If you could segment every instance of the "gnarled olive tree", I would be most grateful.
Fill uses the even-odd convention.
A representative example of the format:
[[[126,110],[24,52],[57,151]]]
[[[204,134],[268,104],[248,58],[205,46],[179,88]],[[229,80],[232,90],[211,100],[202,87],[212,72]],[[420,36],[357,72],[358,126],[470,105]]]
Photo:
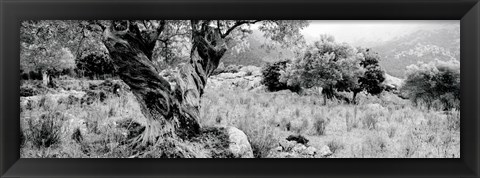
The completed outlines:
[[[300,29],[309,24],[305,21],[272,21],[250,20],[191,20],[189,29],[191,36],[191,52],[189,61],[179,66],[179,71],[174,78],[167,79],[159,75],[160,71],[155,66],[153,56],[159,36],[164,32],[166,21],[162,20],[156,21],[141,21],[125,20],[123,21],[111,21],[107,23],[97,23],[103,28],[103,42],[107,48],[120,77],[130,88],[141,106],[141,110],[148,122],[145,131],[138,139],[144,144],[156,142],[159,138],[168,137],[178,137],[183,139],[195,136],[200,132],[199,117],[200,101],[208,78],[217,67],[222,57],[232,44],[240,36],[248,33],[248,24],[261,23],[261,30],[274,41],[284,44],[296,44],[301,42]],[[170,79],[174,83],[169,83]]]

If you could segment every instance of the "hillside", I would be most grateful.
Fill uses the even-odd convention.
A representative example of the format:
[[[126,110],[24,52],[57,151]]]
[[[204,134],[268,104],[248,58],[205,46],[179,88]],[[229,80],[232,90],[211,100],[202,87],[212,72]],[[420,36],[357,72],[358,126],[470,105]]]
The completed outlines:
[[[366,44],[361,47],[370,47],[379,53],[381,57],[380,65],[385,69],[388,74],[398,78],[405,78],[404,73],[407,65],[416,64],[420,61],[425,62],[429,62],[436,59],[443,60],[449,60],[454,59],[459,60],[460,56],[460,30],[458,26],[454,25],[450,25],[439,28],[421,29],[414,32],[385,41],[381,42],[369,41],[363,41],[355,44]],[[226,66],[233,64],[246,66],[250,65],[255,66],[261,66],[267,62],[271,62],[286,59],[293,58],[292,52],[284,49],[278,48],[270,50],[262,47],[266,40],[263,35],[259,30],[253,30],[253,33],[246,38],[249,45],[245,50],[238,52],[234,50],[229,50],[222,60]],[[305,38],[310,39],[315,37],[306,35]]]
[[[373,47],[371,48],[380,54],[382,58],[380,64],[390,75],[397,77],[404,78],[405,67],[412,64],[415,64],[420,61],[425,62],[429,62],[435,60],[435,59],[444,60],[460,59],[460,30],[458,26],[434,30],[420,30],[404,36],[393,39]]]

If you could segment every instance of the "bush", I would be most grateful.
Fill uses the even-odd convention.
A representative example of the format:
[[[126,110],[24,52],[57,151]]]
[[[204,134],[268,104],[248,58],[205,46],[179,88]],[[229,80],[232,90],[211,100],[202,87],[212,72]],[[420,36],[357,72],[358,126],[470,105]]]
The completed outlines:
[[[377,114],[373,112],[367,112],[364,117],[362,121],[363,127],[371,130],[374,129],[376,129],[376,126],[378,122],[377,116],[378,118],[378,114]]]
[[[29,79],[32,80],[42,80],[42,75],[40,71],[35,71],[31,70],[33,71],[29,71],[28,76]]]
[[[83,138],[83,137],[79,128],[76,128],[72,134],[72,137],[71,135],[72,140],[73,140],[80,144],[81,142],[82,144]]]
[[[38,91],[32,88],[26,87],[22,87],[24,86],[20,87],[20,96],[22,97],[26,97],[38,95],[39,93]]]
[[[289,122],[289,125],[287,125],[287,130],[288,128],[292,131],[297,134],[301,134],[306,132],[307,131],[309,126],[309,122],[307,118],[301,118],[303,119],[298,118],[298,119],[293,120]]]
[[[61,113],[55,112],[57,113],[53,113],[52,112],[45,114],[41,115],[41,117],[35,121],[31,120],[28,121],[29,128],[31,131],[31,135],[29,136],[32,141],[33,145],[37,147],[37,148],[44,147],[49,147],[60,142],[61,116],[62,118]]]
[[[387,150],[387,141],[382,137],[378,134],[373,134],[369,135],[363,140],[362,145],[364,153],[362,153],[364,157],[381,157],[383,156],[379,155]]]
[[[259,120],[253,120],[256,118],[250,117],[246,117],[237,123],[236,127],[244,132],[247,136],[251,145],[253,153],[255,158],[262,158],[266,157],[270,152],[270,150],[277,146],[278,141],[277,137],[275,133],[275,129],[267,124],[263,123],[259,123]]]
[[[429,110],[440,102],[443,106],[443,110],[449,110],[453,108],[459,109],[460,105],[460,63],[457,61],[449,61],[445,62],[436,60],[427,64],[423,63],[419,63],[418,65],[411,65],[407,67],[407,78],[404,85],[401,90],[417,105],[424,102]]]
[[[316,115],[315,118],[314,124],[313,125],[316,132],[316,134],[321,135],[325,135],[326,126],[328,123],[328,118],[327,120],[324,116],[320,115]]]
[[[261,129],[253,131],[248,132],[248,136],[253,152],[255,158],[263,158],[267,156],[272,148],[274,147],[277,142],[277,140],[272,130],[272,128],[268,128],[267,126],[263,126]]]
[[[262,69],[262,79],[261,83],[267,87],[267,90],[271,91],[275,91],[286,90],[286,89],[290,90],[294,92],[299,92],[301,89],[299,85],[289,86],[286,82],[282,82],[280,81],[281,71],[286,69],[287,65],[287,63],[291,62],[287,60],[288,61],[281,61],[273,63],[267,63]]]
[[[108,56],[107,54],[99,53],[94,53],[87,55],[87,56],[76,61],[77,71],[77,72],[86,77],[88,77],[92,79],[94,78],[98,78],[115,75],[115,69],[111,60]]]
[[[391,138],[395,137],[397,131],[397,127],[393,126],[391,126],[387,128],[387,133],[389,138]]]
[[[25,144],[26,140],[24,132],[21,126],[20,128],[20,148],[22,148]]]
[[[341,142],[336,140],[332,140],[328,142],[327,141],[327,146],[328,146],[332,153],[336,153],[339,150],[344,149],[344,143]]]

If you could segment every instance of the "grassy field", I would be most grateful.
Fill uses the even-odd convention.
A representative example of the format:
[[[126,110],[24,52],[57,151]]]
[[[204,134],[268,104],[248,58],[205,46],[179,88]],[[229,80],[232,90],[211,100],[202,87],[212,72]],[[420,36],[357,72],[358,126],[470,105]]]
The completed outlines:
[[[211,87],[207,87],[202,100],[201,117],[200,124],[206,128],[213,126],[235,126],[246,133],[251,143],[256,157],[272,157],[272,149],[278,146],[281,141],[291,134],[301,134],[310,140],[309,145],[318,148],[327,145],[333,153],[330,157],[337,158],[378,157],[415,158],[443,158],[460,157],[460,137],[459,128],[460,116],[458,111],[447,112],[429,111],[423,108],[413,107],[409,102],[387,92],[378,97],[359,95],[359,105],[345,104],[335,100],[323,105],[322,97],[314,94],[303,96],[285,91],[271,93],[258,90],[252,91],[236,88],[223,89]],[[95,158],[118,157],[133,157],[139,153],[129,148],[128,140],[141,132],[141,127],[145,120],[132,93],[125,88],[118,91],[107,91],[101,87],[105,82],[99,81],[65,80],[59,81],[60,89],[52,90],[33,96],[21,98],[21,154],[21,158],[50,157],[91,157]],[[148,148],[143,152],[152,152],[144,157],[155,157],[154,152],[162,149],[161,145],[153,148]],[[184,145],[195,150],[198,145]],[[211,156],[206,153],[205,157]]]
[[[233,125],[244,131],[248,135],[254,150],[254,154],[261,157],[267,156],[271,148],[278,146],[279,141],[292,134],[301,134],[310,140],[309,144],[317,148],[327,144],[333,153],[330,157],[339,158],[393,157],[398,158],[459,158],[460,137],[459,128],[460,116],[458,111],[446,113],[437,111],[427,111],[422,108],[412,107],[409,101],[403,100],[390,93],[384,93],[379,98],[370,96],[360,96],[358,105],[343,104],[337,101],[330,101],[325,107],[320,96],[302,96],[289,92],[281,92],[269,93],[259,91],[255,92],[238,89],[226,90],[209,89],[204,95],[201,120],[202,125]]]

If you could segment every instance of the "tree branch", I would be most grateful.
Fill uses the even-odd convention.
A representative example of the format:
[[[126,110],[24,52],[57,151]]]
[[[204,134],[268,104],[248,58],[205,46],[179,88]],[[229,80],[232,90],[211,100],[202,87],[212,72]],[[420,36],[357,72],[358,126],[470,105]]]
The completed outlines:
[[[231,27],[226,31],[226,33],[221,35],[222,39],[223,38],[227,37],[230,33],[238,27],[245,24],[253,24],[261,21],[263,20],[255,20],[253,21],[238,21]]]

